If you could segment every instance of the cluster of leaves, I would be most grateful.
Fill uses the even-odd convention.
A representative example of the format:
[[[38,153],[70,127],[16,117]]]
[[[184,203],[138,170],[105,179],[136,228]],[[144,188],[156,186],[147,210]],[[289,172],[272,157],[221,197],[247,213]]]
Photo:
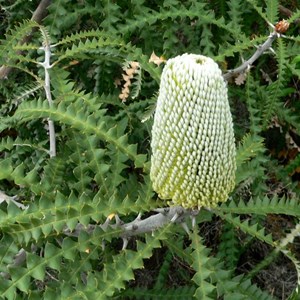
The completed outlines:
[[[217,219],[222,220],[217,245],[209,249],[213,242],[202,238],[197,225],[189,236],[178,226],[170,224],[154,232],[137,237],[125,250],[121,250],[122,228],[117,226],[95,226],[93,231],[82,230],[75,236],[68,234],[80,225],[87,229],[92,225],[98,225],[117,215],[125,222],[131,222],[140,212],[147,217],[152,210],[167,205],[156,197],[149,180],[151,124],[153,120],[147,116],[154,108],[162,68],[149,61],[152,51],[167,58],[187,52],[200,53],[214,58],[224,70],[237,66],[255,51],[254,47],[267,39],[270,31],[267,22],[275,23],[279,18],[279,1],[232,0],[226,1],[165,0],[159,7],[155,1],[134,0],[130,1],[52,1],[42,25],[27,20],[40,1],[1,1],[6,34],[1,38],[0,53],[0,65],[14,68],[8,79],[0,81],[0,239],[0,296],[5,299],[105,299],[109,298],[150,299],[276,299],[255,284],[255,275],[282,254],[292,262],[296,274],[293,289],[289,290],[290,299],[297,299],[296,291],[300,281],[300,266],[293,252],[294,237],[299,235],[300,195],[295,176],[300,155],[297,144],[300,135],[299,82],[300,73],[299,58],[300,48],[297,23],[300,13],[294,6],[289,8],[295,12],[289,19],[291,26],[287,39],[278,38],[272,52],[264,54],[249,72],[244,85],[238,86],[229,81],[229,91],[237,142],[237,173],[236,188],[228,202],[212,211],[202,211],[197,218],[198,225]],[[239,261],[248,248],[257,240],[273,249],[264,259],[247,274],[239,274]],[[266,217],[270,215],[289,215],[295,228],[289,235],[274,239],[266,227]],[[53,105],[49,105],[44,92],[45,74],[40,62],[44,60],[44,51],[40,48],[48,38],[52,45],[50,77]],[[120,100],[122,74],[128,69],[130,62],[138,62],[139,70],[132,90],[126,91],[126,103]],[[135,280],[136,269],[147,268],[146,264],[156,253],[160,254],[160,264],[156,266],[151,285]],[[50,157],[47,118],[55,122],[57,156]],[[171,271],[180,283],[174,284],[168,280]],[[173,273],[172,266],[175,260],[180,261],[180,267]],[[32,40],[24,43],[24,37],[30,33]]]

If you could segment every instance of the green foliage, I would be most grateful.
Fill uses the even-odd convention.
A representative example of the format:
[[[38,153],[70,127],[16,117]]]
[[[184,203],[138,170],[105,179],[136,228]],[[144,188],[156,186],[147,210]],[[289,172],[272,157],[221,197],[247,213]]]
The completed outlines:
[[[26,20],[18,26],[11,30],[7,33],[3,43],[2,42],[0,53],[1,57],[0,62],[2,64],[9,64],[11,60],[14,60],[19,59],[24,60],[25,58],[24,56],[17,53],[16,52],[16,47],[21,44],[24,37],[24,36],[28,35],[33,28],[38,26],[35,22]]]
[[[6,79],[0,80],[0,299],[239,299],[298,299],[297,287],[300,283],[299,246],[297,242],[300,215],[299,188],[299,113],[300,43],[298,21],[300,13],[292,4],[282,1],[293,13],[289,18],[291,29],[273,43],[272,50],[261,55],[241,82],[229,81],[228,86],[237,142],[236,188],[228,201],[211,211],[202,209],[196,217],[196,225],[187,236],[176,221],[130,238],[125,234],[132,231],[140,213],[146,223],[151,221],[155,210],[168,205],[153,192],[149,174],[150,165],[151,115],[154,110],[163,66],[149,61],[152,52],[167,59],[183,53],[200,53],[214,58],[225,73],[249,58],[268,37],[271,29],[267,22],[274,24],[283,17],[278,1],[171,0],[160,2],[139,0],[125,1],[51,1],[47,17],[39,24],[30,18],[40,1],[1,1],[0,65],[12,68]],[[259,274],[271,264],[279,264],[279,253],[293,264],[294,285],[283,292],[275,281],[271,291],[270,285],[259,281]],[[133,61],[140,65],[129,86],[129,96],[124,103],[119,97],[127,81],[124,77]],[[266,249],[247,272],[241,265],[256,244]],[[54,122],[56,155],[50,156],[49,118]],[[278,224],[282,232],[275,231],[268,221],[269,216],[285,219],[287,225]],[[49,69],[44,65],[46,44],[50,44],[51,57]],[[45,89],[53,96],[50,102]],[[48,70],[50,78],[50,88],[47,82]]]
[[[238,148],[237,149],[236,160],[237,168],[238,168],[244,163],[257,155],[257,153],[262,152],[264,151],[263,144],[263,140],[261,137],[248,134],[246,134],[242,139]]]
[[[208,267],[209,256],[209,252],[201,242],[201,240],[198,234],[197,230],[194,230],[192,237],[192,242],[191,246],[194,251],[191,254],[193,261],[192,267],[196,272],[192,279],[198,287],[194,295],[195,299],[214,299],[209,296],[216,287],[207,281],[212,272]]]
[[[240,245],[237,237],[237,233],[235,229],[231,224],[225,222],[222,235],[222,240],[219,245],[219,251],[218,253],[220,257],[219,258],[220,260],[224,260],[224,265],[230,270],[234,270],[237,266],[238,261],[241,253]]]
[[[147,289],[139,288],[133,290],[129,290],[121,295],[124,297],[130,297],[130,299],[145,299],[149,300],[154,299],[174,299],[178,300],[183,299],[181,300],[188,299],[192,299],[195,291],[194,287],[185,286],[183,287],[176,288],[164,290],[163,294],[161,293],[161,289],[155,289],[151,290]],[[122,297],[118,298],[117,296],[117,299],[122,299]]]
[[[226,204],[221,206],[221,211],[241,214],[246,213],[244,214],[250,213],[266,215],[267,213],[282,214],[292,215],[298,217],[299,217],[300,213],[299,209],[300,203],[295,199],[286,199],[285,197],[281,198],[275,197],[271,199],[268,197],[264,197],[263,199],[259,198],[251,199],[246,203],[242,200],[237,204],[231,201],[227,206]]]
[[[269,0],[267,1],[266,2],[266,14],[268,19],[272,24],[276,23],[278,19],[279,1],[273,1]]]

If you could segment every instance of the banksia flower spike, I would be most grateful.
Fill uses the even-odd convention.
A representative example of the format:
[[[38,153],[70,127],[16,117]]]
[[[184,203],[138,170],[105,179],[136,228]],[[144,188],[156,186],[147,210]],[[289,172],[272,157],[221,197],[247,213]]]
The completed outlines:
[[[162,74],[158,100],[153,124],[151,145],[152,151],[150,176],[153,183],[153,187],[161,199],[168,199],[175,205],[181,205],[186,208],[214,207],[219,202],[224,202],[234,187],[235,179],[235,145],[232,119],[227,94],[227,88],[218,65],[210,58],[201,55],[185,54],[168,60]]]

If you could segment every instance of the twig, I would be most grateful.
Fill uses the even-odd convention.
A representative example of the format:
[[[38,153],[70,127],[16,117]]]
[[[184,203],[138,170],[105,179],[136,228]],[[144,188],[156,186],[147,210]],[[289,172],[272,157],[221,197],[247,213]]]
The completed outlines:
[[[127,223],[122,222],[120,218],[117,215],[115,216],[116,222],[115,224],[110,224],[111,218],[108,217],[104,223],[100,225],[91,225],[85,226],[79,223],[77,225],[75,229],[71,231],[70,229],[66,228],[63,231],[65,235],[74,237],[78,237],[82,231],[86,232],[90,234],[98,227],[105,231],[109,228],[108,227],[116,229],[121,228],[123,232],[120,236],[123,240],[123,245],[122,249],[125,249],[128,243],[129,238],[142,234],[146,233],[150,233],[168,224],[174,220],[174,223],[180,224],[184,229],[187,233],[189,231],[186,224],[186,219],[190,218],[190,217],[194,218],[199,212],[198,210],[186,209],[180,206],[176,206],[164,208],[154,210],[157,211],[161,211],[156,214],[142,220],[141,218],[141,214],[138,215],[134,221]],[[11,265],[14,267],[18,267],[23,264],[26,260],[26,251],[22,248],[19,252],[15,257]],[[0,272],[0,277],[8,279],[10,278],[10,274],[6,272]],[[33,245],[31,250],[35,251],[37,246]],[[105,243],[103,240],[102,246],[104,249]]]
[[[52,107],[53,103],[50,87],[50,77],[49,70],[51,67],[50,63],[51,53],[51,49],[50,40],[49,42],[46,36],[46,33],[44,33],[45,38],[44,39],[44,44],[42,48],[44,50],[45,56],[44,62],[39,64],[44,68],[45,75],[45,79],[44,88],[46,96],[47,99],[50,107]],[[50,148],[49,152],[51,158],[56,156],[56,144],[55,129],[54,124],[52,120],[48,119],[49,134],[50,144]]]
[[[247,60],[241,65],[238,67],[229,71],[223,75],[224,79],[228,81],[230,78],[235,77],[240,74],[243,73],[250,68],[253,63],[267,50],[270,49],[272,44],[280,35],[278,32],[274,31],[274,32],[270,34],[267,40],[261,45],[259,45],[255,53]]]
[[[34,12],[31,19],[32,20],[38,23],[40,23],[47,15],[47,9],[49,5],[50,5],[52,1],[50,0],[42,0]]]
[[[234,69],[229,71],[223,75],[224,79],[228,81],[231,77],[235,77],[238,75],[245,73],[245,71],[250,69],[252,65],[266,50],[271,49],[272,43],[278,38],[282,36],[288,30],[290,23],[284,19],[278,22],[277,22],[275,26],[273,25],[274,24],[268,23],[271,28],[273,28],[273,32],[270,34],[268,38],[263,44],[258,46],[256,52],[246,61],[240,66]]]
[[[127,239],[131,237],[146,233],[150,233],[160,228],[169,223],[174,219],[174,223],[183,224],[190,216],[194,217],[199,211],[189,209],[185,209],[180,206],[175,206],[173,207],[160,209],[162,211],[143,220],[138,216],[134,221],[127,223],[123,224],[119,222],[109,225],[109,227],[114,228],[121,228],[123,231],[121,238]],[[64,231],[65,235],[71,236],[78,237],[81,231],[85,231],[91,233],[99,226],[106,232],[108,225],[109,221],[107,220],[103,225],[90,225],[86,227],[79,223],[73,231],[70,231],[67,227]]]
[[[51,2],[51,0],[42,0],[35,11],[34,12],[31,19],[39,24],[40,24],[43,19],[47,14],[47,9]],[[0,80],[7,79],[8,75],[9,75],[13,68],[11,67],[5,66],[1,66],[0,69]],[[28,43],[32,38],[34,30],[31,33],[27,35],[22,39],[21,44]],[[23,52],[19,51],[18,54],[20,54]]]

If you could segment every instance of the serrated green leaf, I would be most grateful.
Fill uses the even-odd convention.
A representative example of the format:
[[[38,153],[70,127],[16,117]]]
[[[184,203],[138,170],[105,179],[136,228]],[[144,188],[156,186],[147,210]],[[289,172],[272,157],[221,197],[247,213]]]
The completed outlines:
[[[45,265],[43,260],[44,259],[32,253],[26,253],[26,257],[27,267],[30,271],[30,275],[34,278],[41,281],[44,281],[45,277]]]

